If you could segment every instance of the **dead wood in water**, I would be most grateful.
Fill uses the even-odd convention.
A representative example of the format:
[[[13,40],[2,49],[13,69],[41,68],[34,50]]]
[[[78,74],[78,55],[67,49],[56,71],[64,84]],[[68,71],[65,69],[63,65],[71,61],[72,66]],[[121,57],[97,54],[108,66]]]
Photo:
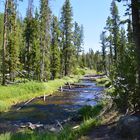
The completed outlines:
[[[65,89],[80,88],[85,88],[90,86],[91,85],[86,85],[79,83],[75,83],[77,84],[72,84],[69,86],[70,85],[66,85],[60,88],[60,92],[62,90],[63,91]]]
[[[36,97],[33,98],[24,103],[21,107],[17,108],[17,111],[24,107],[24,106],[28,104],[36,98]]]
[[[45,102],[46,98],[47,97],[52,95],[53,94],[46,95],[44,94],[43,96],[35,97],[25,102],[23,105],[16,109],[17,111],[21,109],[25,106],[31,102],[36,99],[43,98]]]

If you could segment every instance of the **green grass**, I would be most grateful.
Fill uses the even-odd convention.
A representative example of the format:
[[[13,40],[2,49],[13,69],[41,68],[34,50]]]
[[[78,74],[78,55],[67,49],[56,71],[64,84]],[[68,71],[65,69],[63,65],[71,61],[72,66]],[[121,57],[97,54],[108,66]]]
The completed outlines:
[[[96,126],[99,126],[102,122],[102,118],[97,116],[101,113],[102,108],[106,105],[104,103],[104,105],[100,103],[99,104],[92,108],[92,112],[94,117],[91,117],[86,120],[83,120],[83,121],[78,127],[74,129],[70,126],[66,126],[60,133],[52,133],[44,131],[45,132],[40,132],[28,130],[27,129],[16,133],[9,133],[1,134],[0,136],[0,140],[32,140],[76,140],[80,137],[84,135],[92,128]],[[88,109],[87,107],[86,110]]]
[[[79,76],[74,76],[73,78],[67,77],[62,78],[64,79],[58,79],[47,82],[42,83],[33,81],[16,85],[8,86],[0,86],[0,112],[4,111],[8,111],[9,110],[11,106],[16,104],[30,99],[34,97],[40,96],[46,94],[53,94],[59,87],[63,85],[67,82],[76,82],[81,77]]]
[[[101,113],[101,111],[105,104],[104,105],[100,103],[99,104],[92,108],[92,112],[94,117],[91,117],[85,120],[85,118],[83,121],[77,128],[73,129],[72,127],[68,126],[67,126],[59,133],[40,132],[33,131],[29,130],[22,130],[21,132],[13,133],[15,134],[9,133],[7,133],[0,135],[0,140],[32,140],[76,140],[80,137],[87,133],[90,129],[101,124],[102,119],[97,116]],[[85,110],[89,111],[88,110],[88,108],[83,108],[85,113]]]
[[[104,105],[101,103],[97,104],[98,105],[91,107],[93,106],[86,105],[88,106],[85,106],[79,110],[79,113],[83,120],[88,120],[88,119],[96,117],[98,114],[99,116],[99,114],[102,110]]]
[[[97,84],[102,86],[109,87],[111,84],[111,82],[109,78],[107,77],[102,78],[96,79]]]
[[[8,133],[0,135],[0,139],[3,140],[57,140],[57,137],[55,135],[47,133],[34,133],[36,132],[32,133],[25,132],[21,133],[17,133],[15,134]]]
[[[73,129],[69,127],[64,128],[64,130],[63,130],[59,133],[58,134],[54,133],[44,132],[34,132],[26,130],[26,131],[15,133],[14,134],[10,133],[1,134],[0,136],[0,140],[76,140],[81,136],[85,134],[86,134],[86,132],[90,130],[93,126],[97,126],[100,125],[101,121],[96,119],[91,119],[84,121],[77,129]]]
[[[20,102],[25,101],[34,97],[40,96],[44,94],[44,93],[47,94],[54,93],[60,86],[65,84],[67,82],[76,82],[82,76],[72,76],[70,77],[65,77],[62,79],[58,79],[44,83],[34,82],[34,81],[16,85],[9,86],[3,87],[5,86],[0,86],[0,111],[8,111],[8,110],[11,106]],[[81,136],[88,131],[91,127],[96,126],[100,124],[100,120],[99,120],[95,118],[91,118],[87,120],[84,120],[80,126],[78,128],[73,130],[71,127],[67,127],[61,132],[57,134],[46,132],[41,132],[25,131],[14,133],[9,133],[1,134],[0,136],[0,140],[44,140],[77,140],[77,138]],[[93,71],[87,69],[85,73],[92,74],[93,74]]]
[[[112,87],[105,90],[105,91],[107,94],[112,96],[114,94],[115,90],[115,89],[112,85]]]
[[[91,118],[83,122],[77,130],[75,130],[74,134],[75,132],[75,137],[79,137],[86,134],[90,129],[96,126],[99,126],[101,123],[101,119]]]
[[[93,70],[86,68],[77,68],[73,70],[73,74],[76,75],[80,75],[91,74],[95,74],[98,73],[94,70]]]
[[[59,87],[64,85],[64,84],[68,82],[71,83],[76,82],[81,78],[82,74],[86,74],[95,73],[95,71],[93,70],[85,69],[87,70],[83,69],[80,71],[84,72],[83,71],[85,72],[78,75],[73,75],[69,77],[65,77],[61,79],[50,80],[50,81],[42,83],[41,82],[29,81],[31,82],[21,83],[16,85],[6,86],[0,86],[0,112],[7,111],[11,108],[11,106],[16,104],[22,102],[26,101],[32,98],[40,96],[46,94],[46,95],[51,94],[53,94]]]
[[[76,75],[85,75],[86,73],[85,74],[85,69],[77,68],[73,70],[73,74]]]

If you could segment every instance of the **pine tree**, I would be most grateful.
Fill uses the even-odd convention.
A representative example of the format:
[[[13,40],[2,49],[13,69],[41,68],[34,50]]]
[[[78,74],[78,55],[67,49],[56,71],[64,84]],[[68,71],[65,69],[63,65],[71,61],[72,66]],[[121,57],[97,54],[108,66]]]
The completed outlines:
[[[81,48],[82,50],[82,46],[84,45],[84,27],[85,26],[81,25],[80,30],[80,42]]]
[[[95,51],[93,62],[94,62],[94,66],[96,71],[101,72],[103,71],[102,58],[102,56],[100,52],[98,50],[96,53]]]
[[[50,65],[51,77],[52,75],[51,79],[54,79],[59,77],[60,71],[60,54],[59,41],[58,43],[59,39],[60,33],[58,19],[57,21],[57,17],[53,16],[52,23],[51,31],[52,35],[50,36],[52,36],[51,43],[51,47],[50,54],[51,52],[50,59]]]
[[[19,49],[18,55],[19,53],[18,57],[19,57],[18,69],[18,72],[21,77],[23,77],[23,74],[21,74],[24,68],[25,60],[24,62],[25,49],[25,45],[24,41],[25,43],[23,35],[24,33],[24,24],[22,19],[19,18],[21,17],[17,17],[17,38],[18,42],[17,40],[17,45]]]
[[[81,42],[81,38],[82,34],[81,36],[81,31],[80,27],[76,21],[74,24],[74,45],[76,48],[76,52],[77,64],[79,61],[79,54],[82,50],[82,47],[81,44],[82,46]]]
[[[89,50],[90,54],[91,64],[91,69],[94,69],[94,64],[95,62],[94,57],[94,53],[93,49],[91,49]]]
[[[3,20],[4,16],[1,12],[0,14],[0,52],[2,55],[2,51],[3,39],[3,26],[4,26],[3,24],[4,20],[3,22],[4,18]],[[2,71],[2,57],[0,57],[0,75]]]
[[[32,3],[29,2],[30,6],[28,8],[27,13],[27,17],[25,19],[25,29],[24,33],[25,43],[26,44],[24,52],[25,58],[25,67],[24,65],[25,71],[26,69],[28,73],[28,77],[29,79],[33,78],[31,79],[37,79],[37,80],[39,79],[39,75],[40,69],[39,71],[40,55],[40,49],[39,32],[39,19],[37,11],[36,10],[35,17],[33,17],[32,8]]]
[[[137,76],[138,74],[137,83],[138,87],[137,92],[136,99],[137,97],[137,104],[134,106],[136,106],[135,109],[138,109],[136,108],[140,109],[140,33],[139,35],[140,31],[140,21],[139,23],[140,19],[140,8],[139,10],[140,1],[138,0],[131,0],[132,12],[132,18],[133,30],[134,40],[136,48],[136,56],[137,60],[136,58],[137,66]]]
[[[49,64],[50,66],[49,61],[49,54],[50,38],[50,30],[49,32],[50,26],[50,14],[51,14],[49,6],[49,0],[41,0],[40,3],[40,45],[41,55],[40,70],[40,81],[46,81],[44,80],[49,79],[50,75]]]
[[[1,12],[0,14],[0,51],[2,49],[2,45],[3,37],[3,20],[4,16]]]
[[[112,29],[112,21],[110,16],[109,16],[106,21],[106,25],[105,29],[109,34],[107,38],[108,45],[109,49],[109,72],[111,72],[111,67],[113,64],[113,42]]]
[[[5,58],[6,60],[6,55],[7,41],[7,26],[8,20],[7,22],[8,12],[8,0],[6,0],[5,3],[4,17],[4,21],[3,26],[4,24],[3,31],[3,40],[2,55],[2,85],[5,85],[6,83],[6,62]]]
[[[112,28],[113,42],[112,42],[114,49],[114,58],[116,62],[117,60],[117,51],[119,43],[119,28],[120,18],[118,14],[118,8],[115,2],[115,0],[113,0],[111,4],[111,9],[110,7],[111,15]]]
[[[32,14],[33,10],[33,2],[34,1],[30,0],[28,4],[27,15],[25,19],[24,18],[25,28],[24,32],[25,48],[25,55],[24,53],[25,57],[25,61],[24,68],[27,72],[28,74],[28,79],[32,78],[31,77],[32,61],[32,56],[33,42],[34,38],[33,40],[34,28],[34,27],[33,23],[34,25],[33,12]]]
[[[72,34],[73,34],[72,29],[73,26],[72,21],[72,8],[69,0],[66,0],[62,8],[61,23],[61,28],[63,35],[63,40],[62,38],[63,42],[63,53],[64,69],[63,67],[64,71],[64,74],[65,76],[70,74],[71,70],[72,70],[73,62],[72,57],[75,50],[75,49],[72,43],[73,39]]]
[[[130,96],[129,101],[128,100],[129,104],[129,108],[133,109],[134,110],[135,110],[137,106],[136,104],[138,103],[139,97],[137,97],[137,74],[136,76],[137,70],[136,55],[136,51],[133,35],[132,23],[131,20],[128,20],[127,35],[127,45],[126,43],[127,48],[125,53],[126,59],[125,66],[126,64],[126,70],[125,72],[127,77],[127,81],[129,86],[128,90],[130,91],[127,91]]]
[[[9,74],[9,80],[14,81],[15,77],[15,73],[17,69],[18,57],[17,39],[17,33],[16,28],[17,30],[16,19],[16,4],[14,0],[8,1],[10,0],[6,0],[5,5],[4,22],[3,39],[3,80],[2,84],[5,85],[6,83],[6,73]]]
[[[39,19],[39,14],[37,8],[35,12],[34,23],[34,31],[33,38],[34,36],[33,43],[33,48],[32,57],[33,61],[32,66],[33,69],[32,69],[34,72],[34,76],[33,78],[37,80],[40,80],[40,61],[41,55],[40,44],[40,40],[39,29],[40,31],[39,24],[40,24]]]
[[[80,65],[82,68],[86,67],[87,64],[86,59],[86,54],[83,52],[81,56],[81,58],[80,63],[81,61]]]
[[[15,4],[14,0],[9,1],[9,4],[8,4],[10,12],[8,18],[8,25],[9,23],[8,30],[8,38],[7,53],[10,56],[6,56],[8,57],[8,63],[9,67],[8,65],[10,77],[11,82],[12,81],[14,81],[15,77],[15,73],[17,69],[17,65],[19,61],[18,58],[18,50],[17,41],[18,43],[17,36],[17,26],[16,11],[16,2]]]
[[[106,64],[107,66],[106,59],[106,47],[107,49],[106,43],[107,41],[106,36],[104,31],[103,31],[100,36],[101,43],[102,47],[101,45],[102,49],[102,60],[103,68],[103,72],[106,73]]]

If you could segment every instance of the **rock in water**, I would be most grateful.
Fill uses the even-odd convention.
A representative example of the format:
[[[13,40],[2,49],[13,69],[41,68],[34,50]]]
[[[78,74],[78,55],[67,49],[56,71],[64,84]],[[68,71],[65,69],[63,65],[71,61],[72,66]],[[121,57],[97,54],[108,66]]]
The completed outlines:
[[[118,122],[117,131],[121,137],[126,138],[131,138],[129,139],[138,138],[140,134],[140,117],[138,117],[133,115],[131,116],[127,116],[120,118],[120,120]]]

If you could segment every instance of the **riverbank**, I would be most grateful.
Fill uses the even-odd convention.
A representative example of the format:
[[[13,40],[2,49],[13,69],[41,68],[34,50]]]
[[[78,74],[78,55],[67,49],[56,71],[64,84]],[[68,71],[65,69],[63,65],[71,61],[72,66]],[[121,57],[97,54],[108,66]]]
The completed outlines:
[[[65,125],[61,131],[57,133],[58,132],[42,131],[34,131],[29,129],[25,129],[25,130],[14,133],[9,133],[1,134],[0,137],[1,140],[20,140],[18,139],[25,140],[43,140],[78,140],[78,138],[82,136],[88,132],[93,126],[97,126],[101,124],[101,119],[96,116],[97,117],[86,119],[88,120],[84,120],[78,125],[74,126],[74,127],[70,125],[66,126]],[[95,112],[99,115],[100,110],[95,110],[98,112]],[[96,106],[95,107],[96,109]]]
[[[103,120],[103,115],[104,109],[97,109],[98,104],[97,106],[93,107],[93,111],[94,110],[96,114],[95,117],[84,120],[86,119],[83,119],[83,120],[80,124],[73,127],[74,126],[69,126],[69,125],[64,127],[62,131],[58,133],[49,132],[45,131],[36,131],[26,130],[15,133],[9,133],[1,134],[0,136],[1,140],[12,140],[10,139],[16,140],[20,140],[18,139],[25,140],[39,140],[37,139],[46,140],[87,140],[85,139],[80,139],[84,136],[94,127],[100,126],[102,124]],[[102,103],[103,107],[105,107],[105,103],[104,106]]]
[[[32,81],[24,83],[22,83],[15,85],[4,86],[0,86],[0,112],[4,112],[9,110],[11,107],[12,106],[19,103],[24,102],[32,98],[34,98],[40,96],[52,94],[54,94],[56,90],[57,91],[59,87],[64,85],[68,82],[69,83],[73,83],[78,81],[83,75],[79,74],[77,75],[73,75],[69,77],[64,77],[61,79],[49,80],[51,81],[41,83],[41,82]],[[84,73],[82,74],[86,74],[95,73],[95,71],[91,70],[84,70]]]
[[[24,129],[24,131],[11,131],[14,133],[7,133],[0,135],[0,137],[2,140],[9,139],[9,140],[13,138],[14,140],[19,139],[25,140],[24,139],[28,140],[32,139],[36,140],[40,139],[45,140],[49,139],[50,140],[76,140],[82,135],[83,135],[89,130],[93,127],[96,126],[100,125],[102,119],[99,117],[103,115],[98,115],[103,111],[104,106],[103,104],[104,103],[98,102],[102,104],[98,104],[94,106],[83,106],[79,111],[80,114],[75,118],[79,118],[74,124],[69,122],[70,123],[63,124],[59,121],[63,128],[59,133],[50,133],[50,129],[48,132],[45,128],[47,128],[43,126],[43,130],[41,129],[40,129],[36,131],[32,131]],[[86,80],[85,84],[87,85],[89,84],[90,86],[86,89],[83,87],[81,87],[80,91],[84,90],[83,91],[83,94],[86,98],[86,95],[89,95],[91,91],[92,88],[93,92],[92,93],[93,95],[98,94],[96,93],[101,91],[95,85],[95,83],[93,83],[89,80],[91,83],[86,84],[87,80],[87,76],[86,78],[85,76]],[[87,103],[91,101],[94,102],[93,97],[89,100],[87,97],[88,100],[85,100],[85,103]],[[55,114],[54,116],[59,116],[55,113],[58,111],[56,111],[52,114]],[[55,131],[55,127],[57,126],[52,126],[51,129],[52,132],[52,127]],[[78,89],[74,88],[76,91],[80,89],[78,87],[76,88]],[[63,109],[69,110],[70,108],[68,107],[66,108]],[[78,116],[80,115],[81,116],[80,119]],[[48,115],[50,114],[46,113],[48,117]],[[95,76],[90,75],[93,77]],[[21,112],[23,113],[22,109]],[[39,105],[41,105],[40,102]],[[44,107],[47,108],[47,106]],[[29,111],[28,114],[30,114]],[[83,98],[82,101],[83,103]],[[31,106],[32,108],[32,103]],[[56,107],[59,105],[55,106]],[[37,112],[39,111],[34,111]],[[13,113],[14,114],[17,112]],[[55,117],[54,120],[56,119]],[[58,117],[57,119],[59,120]],[[101,92],[100,94],[102,94]],[[33,114],[32,112],[31,114]],[[27,128],[29,128],[28,126]],[[9,130],[8,132],[10,132]],[[80,95],[79,96],[80,98]],[[65,107],[65,104],[64,105]],[[22,115],[23,117],[23,114]]]
[[[82,76],[80,75],[76,75],[72,77],[65,77],[61,79],[56,79],[52,81],[52,80],[47,82],[43,82],[43,83],[33,81],[16,85],[6,86],[0,86],[0,112],[7,111],[9,110],[11,106],[16,104],[22,102],[29,100],[29,99],[37,97],[46,94],[44,95],[52,94],[61,86],[62,86],[67,82],[72,83],[78,81],[78,79]]]

